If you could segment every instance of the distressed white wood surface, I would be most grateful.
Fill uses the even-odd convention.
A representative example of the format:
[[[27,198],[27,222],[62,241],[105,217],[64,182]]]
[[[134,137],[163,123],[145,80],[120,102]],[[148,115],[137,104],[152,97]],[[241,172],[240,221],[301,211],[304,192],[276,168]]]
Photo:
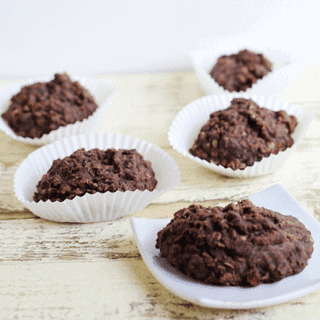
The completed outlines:
[[[0,319],[150,319],[254,319],[320,319],[320,291],[299,299],[276,306],[251,310],[222,310],[205,308],[191,304],[175,296],[158,283],[146,267],[136,246],[128,217],[116,221],[91,224],[61,224],[39,219],[21,205],[13,193],[13,175],[19,164],[35,147],[17,142],[0,132]],[[277,183],[281,182],[303,206],[320,221],[320,96],[317,89],[320,85],[320,66],[310,66],[283,96],[283,100],[297,103],[300,107],[314,111],[316,116],[307,135],[280,171],[271,175],[243,180],[222,177],[184,158],[171,148],[167,139],[167,132],[174,117],[186,104],[203,95],[195,75],[190,73],[108,76],[99,76],[117,85],[117,92],[100,131],[125,134],[157,144],[174,157],[181,171],[181,182],[179,186],[163,195],[134,216],[153,218],[170,218],[175,211],[196,202],[205,205],[214,205],[242,199]],[[1,85],[15,81],[1,81]],[[302,86],[306,81],[311,85]]]

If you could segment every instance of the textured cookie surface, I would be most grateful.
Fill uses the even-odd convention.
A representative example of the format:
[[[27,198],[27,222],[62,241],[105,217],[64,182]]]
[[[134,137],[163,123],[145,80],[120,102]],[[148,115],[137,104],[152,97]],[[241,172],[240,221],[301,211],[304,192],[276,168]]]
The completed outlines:
[[[43,134],[47,134],[51,131],[87,118],[96,110],[97,106],[92,96],[77,82],[72,82],[66,74],[56,74],[52,81],[44,83],[37,83],[23,87],[20,92],[11,98],[11,103],[7,111],[2,114],[2,118],[7,121],[9,126],[18,136],[34,138],[41,138]]]
[[[259,107],[254,101],[241,98],[232,99],[230,108],[212,113],[208,122],[202,128],[194,144],[190,150],[191,154],[202,159],[227,168],[235,169],[243,169],[254,164],[255,161],[261,161],[263,157],[268,157],[272,154],[276,154],[280,151],[283,151],[292,146],[294,141],[291,136],[297,125],[297,120],[295,116],[290,116],[284,111],[274,111]]]
[[[238,53],[227,56],[225,55],[220,57],[210,73],[211,77],[221,86],[225,89],[232,92],[244,91],[249,88],[260,79],[261,79],[272,70],[272,64],[261,54],[257,54],[247,50],[243,50]]]
[[[109,149],[105,151],[97,149],[86,151],[83,149],[79,149],[69,156],[62,159],[54,160],[51,167],[38,184],[33,199],[37,202],[41,200],[62,201],[66,199],[72,199],[76,196],[82,196],[87,193],[93,194],[97,192],[103,193],[108,191],[111,192],[122,191],[147,190],[151,191],[155,189],[157,182],[155,178],[155,174],[151,167],[151,163],[143,159],[142,155],[138,153],[135,149],[129,150],[121,150]]]
[[[310,233],[300,221],[292,216],[285,216],[276,212],[255,206],[247,199],[234,204],[230,204],[224,208],[220,207],[210,207],[206,208],[199,205],[192,205],[175,213],[174,217],[168,225],[158,233],[156,248],[160,249],[161,256],[167,259],[171,265],[189,276],[209,284],[244,286],[256,286],[262,283],[272,283],[300,272],[305,268],[313,251],[313,241]]]

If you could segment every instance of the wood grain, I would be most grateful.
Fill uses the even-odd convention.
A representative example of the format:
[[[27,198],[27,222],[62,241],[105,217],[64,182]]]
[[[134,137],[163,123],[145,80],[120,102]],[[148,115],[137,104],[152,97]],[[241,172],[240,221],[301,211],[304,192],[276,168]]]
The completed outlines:
[[[13,180],[15,172],[19,165],[36,147],[17,142],[0,132],[0,314],[5,319],[147,319],[259,319],[282,319],[284,314],[291,319],[318,319],[320,312],[320,292],[277,306],[252,310],[220,310],[200,307],[178,298],[160,285],[147,268],[140,256],[130,225],[130,216],[115,221],[89,224],[55,223],[38,218],[23,206],[14,195]],[[116,85],[117,91],[100,131],[125,134],[159,145],[175,159],[181,173],[181,182],[179,186],[164,194],[133,216],[149,218],[171,218],[174,212],[193,203],[212,206],[242,199],[265,189],[279,182],[320,222],[320,162],[320,116],[319,101],[306,99],[304,93],[283,95],[288,101],[294,99],[296,104],[315,113],[315,118],[306,136],[288,160],[282,169],[271,175],[248,179],[236,179],[223,177],[197,165],[171,148],[167,138],[169,127],[176,114],[188,103],[204,95],[193,72],[166,74],[100,76]],[[304,72],[303,79],[314,80],[314,68],[309,76]],[[318,88],[320,79],[317,75],[313,88]],[[15,81],[0,81],[4,85]]]

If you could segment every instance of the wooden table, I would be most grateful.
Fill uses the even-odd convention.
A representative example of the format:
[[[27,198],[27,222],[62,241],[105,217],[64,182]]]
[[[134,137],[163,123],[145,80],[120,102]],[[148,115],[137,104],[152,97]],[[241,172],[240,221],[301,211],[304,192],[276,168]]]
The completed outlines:
[[[165,289],[152,275],[141,258],[130,225],[130,216],[116,221],[88,224],[55,223],[38,218],[20,204],[14,195],[12,182],[15,171],[23,159],[37,148],[14,140],[0,132],[0,182],[0,318],[7,319],[150,319],[270,319],[320,319],[320,291],[281,305],[251,310],[224,310],[204,308],[184,301]],[[319,220],[320,214],[320,142],[320,89],[320,66],[309,66],[283,96],[282,100],[292,102],[315,113],[315,118],[306,136],[281,170],[271,175],[244,180],[222,177],[183,157],[171,148],[167,139],[168,129],[176,114],[189,102],[201,97],[203,93],[194,72],[164,74],[99,76],[117,85],[117,92],[100,131],[125,134],[159,145],[174,158],[181,172],[181,182],[179,186],[163,195],[134,216],[150,218],[171,218],[174,212],[192,203],[208,205],[224,204],[247,197],[279,182],[313,215]],[[18,80],[1,80],[0,85],[12,83]]]

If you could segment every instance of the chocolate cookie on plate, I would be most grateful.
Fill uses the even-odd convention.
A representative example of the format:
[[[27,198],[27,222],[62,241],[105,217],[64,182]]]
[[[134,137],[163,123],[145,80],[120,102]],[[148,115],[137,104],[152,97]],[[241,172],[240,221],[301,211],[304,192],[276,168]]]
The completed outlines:
[[[262,283],[272,283],[301,272],[306,266],[313,251],[313,241],[311,234],[297,218],[281,214],[261,207],[257,207],[249,200],[244,200],[234,204],[230,204],[225,207],[210,207],[206,208],[199,205],[192,205],[176,212],[173,219],[165,228],[158,232],[156,243],[156,248],[160,249],[161,255],[174,267],[191,277],[209,284],[222,285],[249,286],[256,286]]]

